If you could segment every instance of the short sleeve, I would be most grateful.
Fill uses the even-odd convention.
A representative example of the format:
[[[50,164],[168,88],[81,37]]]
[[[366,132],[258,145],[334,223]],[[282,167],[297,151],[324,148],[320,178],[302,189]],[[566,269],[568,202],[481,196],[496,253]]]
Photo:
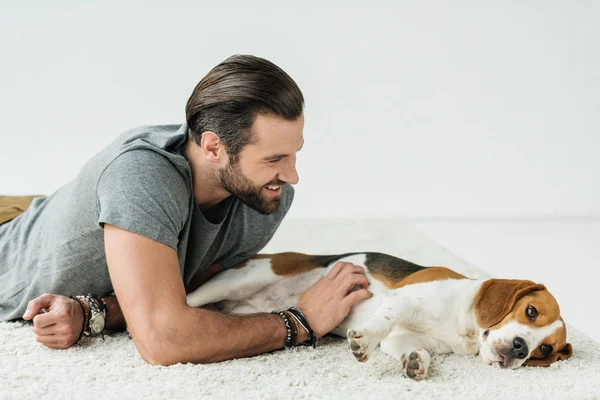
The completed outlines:
[[[100,176],[96,189],[99,217],[98,222],[102,229],[105,223],[142,235],[176,249],[179,239],[179,235],[189,215],[190,190],[182,173],[164,156],[153,151],[137,149],[128,151],[120,155],[107,166]]]

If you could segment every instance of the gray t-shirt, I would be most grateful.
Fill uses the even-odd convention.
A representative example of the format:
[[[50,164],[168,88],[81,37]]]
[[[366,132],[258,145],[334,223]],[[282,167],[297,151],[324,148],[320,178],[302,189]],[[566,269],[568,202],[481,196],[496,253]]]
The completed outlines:
[[[107,223],[145,236],[169,246],[177,250],[182,278],[186,287],[195,275],[214,264],[229,268],[258,253],[272,237],[292,203],[294,190],[288,185],[284,185],[280,209],[271,215],[262,215],[232,196],[226,200],[216,222],[207,220],[197,206],[194,198],[191,169],[185,157],[187,125],[177,125],[140,127],[124,133],[91,159],[82,169],[75,179],[48,197],[35,199],[27,211],[13,220],[0,226],[0,321],[21,318],[29,301],[45,292],[63,295],[93,293],[105,294],[113,291],[105,257],[103,224]]]

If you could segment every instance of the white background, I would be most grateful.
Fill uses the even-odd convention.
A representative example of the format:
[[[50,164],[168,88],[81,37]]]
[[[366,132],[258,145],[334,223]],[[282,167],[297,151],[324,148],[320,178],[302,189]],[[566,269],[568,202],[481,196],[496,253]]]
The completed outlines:
[[[276,62],[296,80],[306,97],[306,143],[299,157],[300,182],[290,218],[428,218],[430,235],[497,276],[515,275],[514,269],[536,281],[559,279],[573,290],[559,300],[577,327],[588,323],[591,304],[599,304],[597,296],[578,287],[579,280],[598,281],[598,259],[591,256],[600,236],[596,218],[600,217],[600,2],[481,2],[330,1],[326,2],[233,1],[109,2],[0,2],[0,191],[4,194],[51,193],[74,176],[84,162],[123,130],[140,125],[184,122],[184,106],[194,86],[213,66],[234,53],[256,54]],[[541,221],[576,216],[593,228],[577,237],[568,229],[555,229],[550,240]],[[511,231],[481,226],[481,217],[522,218],[539,228],[524,228],[520,223]],[[557,258],[558,246],[573,241],[572,257]],[[498,255],[511,254],[512,269],[501,266]],[[600,329],[597,323],[584,331],[594,336]],[[576,257],[588,253],[584,270]],[[475,223],[468,234],[461,223]]]

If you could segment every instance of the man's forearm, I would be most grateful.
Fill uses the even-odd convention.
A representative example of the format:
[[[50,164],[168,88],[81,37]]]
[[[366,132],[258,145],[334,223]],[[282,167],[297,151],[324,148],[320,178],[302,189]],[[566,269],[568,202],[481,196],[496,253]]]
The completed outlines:
[[[173,326],[162,327],[164,342],[155,344],[161,349],[154,352],[156,359],[152,363],[167,365],[178,363],[207,363],[252,356],[272,351],[284,347],[287,330],[284,323],[279,315],[266,313],[242,315],[224,314],[217,311],[189,307]],[[308,339],[306,332],[300,329],[298,341],[304,341]]]
[[[241,315],[227,314],[204,308],[198,308],[186,307],[185,316],[178,318],[173,325],[166,323],[161,326],[154,326],[159,332],[159,336],[167,339],[154,345],[161,350],[154,351],[156,360],[149,360],[153,363],[167,365],[178,363],[207,363],[252,356],[272,351],[284,347],[287,330],[284,323],[279,315],[266,313]],[[102,300],[106,303],[108,310],[108,316],[106,329],[121,331],[125,329],[126,323],[116,296],[102,296]],[[308,334],[301,328],[298,333],[298,342],[302,342],[308,339]]]

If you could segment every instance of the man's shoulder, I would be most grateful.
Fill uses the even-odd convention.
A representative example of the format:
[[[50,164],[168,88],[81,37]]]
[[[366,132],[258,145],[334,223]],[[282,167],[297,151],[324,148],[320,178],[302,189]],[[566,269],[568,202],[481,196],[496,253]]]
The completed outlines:
[[[187,129],[186,125],[160,125],[158,126],[143,126],[126,131],[113,140],[98,156],[101,166],[101,175],[106,173],[106,170],[111,170],[113,175],[124,175],[125,179],[134,178],[141,180],[148,179],[156,179],[158,183],[179,176],[179,180],[183,180],[186,185],[190,184],[191,175],[184,151]]]
[[[174,197],[178,198],[180,202],[186,202],[191,194],[191,174],[189,166],[183,157],[174,157],[147,147],[134,147],[123,151],[115,155],[103,168],[98,179],[97,190],[116,190],[133,195],[138,194],[145,197],[160,197],[164,199]]]

